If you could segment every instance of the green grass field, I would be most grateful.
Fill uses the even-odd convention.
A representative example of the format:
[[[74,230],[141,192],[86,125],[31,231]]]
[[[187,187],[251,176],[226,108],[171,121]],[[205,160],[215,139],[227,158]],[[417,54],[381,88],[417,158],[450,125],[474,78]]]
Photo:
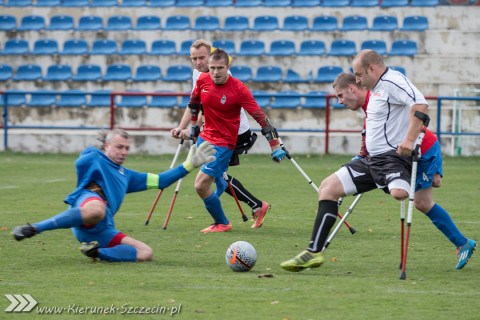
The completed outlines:
[[[152,307],[155,314],[143,314],[142,318],[219,319],[479,319],[480,255],[476,254],[463,270],[455,270],[456,260],[455,249],[422,213],[414,212],[407,267],[407,281],[399,280],[399,254],[400,240],[399,203],[377,189],[364,196],[348,220],[359,232],[352,236],[343,226],[326,252],[326,262],[321,268],[297,273],[290,273],[280,268],[279,263],[295,255],[306,246],[309,240],[318,203],[316,193],[289,161],[275,164],[267,156],[253,155],[242,157],[240,166],[231,168],[229,173],[236,177],[258,197],[273,205],[261,229],[250,229],[251,222],[243,223],[234,199],[224,194],[221,199],[225,210],[233,225],[231,233],[205,234],[198,231],[212,222],[193,188],[194,173],[184,179],[167,231],[161,229],[173,195],[174,185],[164,191],[149,225],[143,225],[158,191],[152,190],[128,195],[116,217],[116,228],[150,245],[155,251],[154,261],[145,263],[123,263],[93,262],[78,251],[79,245],[70,230],[54,230],[17,243],[10,234],[14,226],[45,219],[67,209],[62,199],[75,188],[76,178],[73,163],[78,155],[36,154],[22,154],[3,152],[0,156],[0,288],[2,294],[29,294],[39,302],[31,313],[4,313],[10,303],[4,296],[0,296],[0,319],[66,319],[71,318],[94,319],[105,315],[96,313],[100,307],[115,308],[115,314],[104,314],[114,319],[130,307]],[[470,238],[480,240],[479,222],[480,158],[445,158],[443,187],[434,191],[434,200],[448,210],[462,232]],[[229,245],[240,239],[254,244],[259,258],[254,269],[246,273],[235,273],[226,266],[224,255]],[[317,184],[350,158],[346,156],[298,155],[294,158]],[[172,156],[153,156],[131,155],[124,166],[140,171],[158,172],[169,168]],[[42,315],[38,313],[55,307],[63,314]],[[347,197],[339,211],[344,213],[354,198]],[[250,215],[250,209],[244,203],[243,208]],[[274,275],[268,279],[263,274]]]

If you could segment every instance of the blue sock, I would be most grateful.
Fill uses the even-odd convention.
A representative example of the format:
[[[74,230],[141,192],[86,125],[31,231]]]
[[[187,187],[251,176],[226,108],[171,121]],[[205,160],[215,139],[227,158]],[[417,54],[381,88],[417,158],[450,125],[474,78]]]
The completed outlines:
[[[447,211],[437,204],[435,203],[431,210],[426,214],[431,220],[434,225],[457,247],[463,246],[467,242],[467,238],[465,238],[455,225]]]
[[[69,228],[78,226],[82,224],[82,218],[80,208],[70,208],[65,211],[53,217],[37,223],[31,224],[38,228],[38,232],[42,232],[47,230],[51,230],[63,228]]]
[[[98,257],[103,260],[114,262],[121,262],[126,261],[135,262],[137,257],[137,250],[135,247],[127,245],[116,245],[118,246],[107,248],[103,248],[99,249],[99,253]]]
[[[229,224],[229,222],[225,215],[221,205],[220,199],[219,198],[215,192],[213,192],[212,195],[207,198],[203,200],[206,208],[216,223],[225,224],[225,225]]]
[[[224,191],[225,191],[228,186],[228,184],[223,177],[219,177],[215,178],[216,189],[215,192],[216,193],[219,198]]]

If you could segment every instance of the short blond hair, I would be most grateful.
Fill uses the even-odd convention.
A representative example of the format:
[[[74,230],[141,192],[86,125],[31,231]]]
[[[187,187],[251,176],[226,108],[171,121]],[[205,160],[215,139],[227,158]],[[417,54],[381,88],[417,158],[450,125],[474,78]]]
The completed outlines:
[[[337,77],[333,83],[332,87],[335,89],[337,88],[340,89],[346,89],[350,84],[354,85],[358,88],[360,88],[359,84],[356,81],[356,77],[354,74],[350,73],[342,72]]]

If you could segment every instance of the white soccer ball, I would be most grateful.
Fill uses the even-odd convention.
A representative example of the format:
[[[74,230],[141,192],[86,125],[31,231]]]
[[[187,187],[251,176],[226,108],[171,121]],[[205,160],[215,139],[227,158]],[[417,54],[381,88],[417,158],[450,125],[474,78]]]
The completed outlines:
[[[256,263],[257,259],[257,254],[255,249],[250,243],[243,241],[237,241],[229,246],[226,252],[225,257],[227,265],[234,271],[239,272],[249,271],[253,268]]]

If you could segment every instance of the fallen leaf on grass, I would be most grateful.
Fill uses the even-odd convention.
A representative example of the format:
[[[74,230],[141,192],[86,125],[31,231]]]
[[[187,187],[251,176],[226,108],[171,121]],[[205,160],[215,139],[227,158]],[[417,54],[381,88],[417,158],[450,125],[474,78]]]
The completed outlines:
[[[260,274],[256,277],[261,278],[272,278],[275,276],[272,274]]]
[[[8,228],[6,227],[1,227],[2,232],[3,231],[8,230]]]
[[[271,304],[278,304],[281,302],[277,300],[278,301],[272,301]]]
[[[337,259],[336,257],[332,257],[331,259],[334,263]]]
[[[205,312],[201,309],[196,309],[195,312],[198,313],[202,313]]]
[[[170,299],[168,300],[167,301],[167,302],[172,303],[176,302],[175,301],[174,299]]]

